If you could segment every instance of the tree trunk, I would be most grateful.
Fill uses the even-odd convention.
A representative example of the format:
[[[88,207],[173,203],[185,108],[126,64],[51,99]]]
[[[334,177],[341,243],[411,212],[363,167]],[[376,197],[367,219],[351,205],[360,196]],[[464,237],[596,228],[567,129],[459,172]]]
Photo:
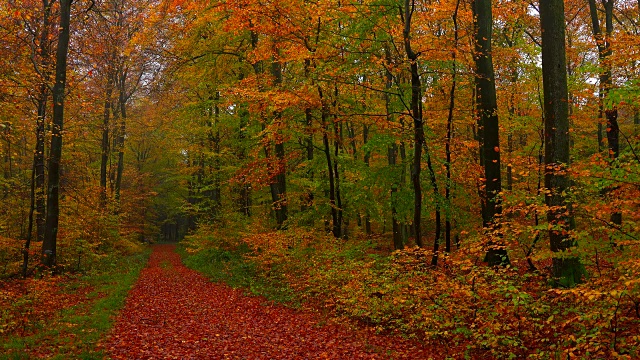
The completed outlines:
[[[22,251],[23,256],[22,273],[22,277],[25,278],[27,277],[27,273],[29,260],[29,254],[32,237],[33,223],[33,219],[35,204],[35,162],[32,170],[31,183],[31,189],[30,208],[28,226],[27,236]]]
[[[609,157],[612,163],[619,157],[619,137],[620,131],[618,121],[618,111],[616,106],[612,106],[608,108],[605,104],[605,100],[608,96],[609,92],[613,86],[612,69],[608,59],[612,53],[610,43],[611,38],[613,31],[613,14],[614,0],[602,0],[605,11],[605,28],[606,34],[603,36],[598,17],[597,9],[595,0],[589,0],[589,5],[593,34],[597,44],[600,65],[603,69],[600,75],[599,94],[599,124],[602,124],[606,117],[606,134],[608,145]],[[622,225],[622,214],[617,211],[611,214],[611,220],[613,224]]]
[[[112,104],[111,103],[112,99],[111,98],[113,90],[112,88],[113,80],[109,77],[106,90],[103,117],[102,139],[101,148],[100,182],[100,189],[101,193],[100,196],[102,207],[106,206],[107,200],[107,177],[108,163],[110,156],[110,143],[109,138],[110,116]]]
[[[405,51],[410,62],[411,84],[411,100],[410,109],[414,124],[414,160],[411,175],[414,193],[414,219],[413,223],[415,235],[416,243],[419,247],[424,247],[421,229],[422,201],[422,189],[420,179],[422,150],[425,143],[424,125],[422,114],[422,88],[417,59],[419,54],[414,52],[411,45],[411,29],[412,17],[415,5],[413,0],[404,0],[404,21],[403,38]]]
[[[71,0],[60,0],[60,17],[58,43],[56,58],[55,82],[53,90],[53,107],[51,153],[49,161],[49,176],[47,206],[47,210],[45,226],[45,233],[42,250],[42,262],[45,266],[50,267],[56,265],[56,244],[59,220],[59,204],[60,166],[62,151],[62,141],[64,113],[64,108],[67,62],[70,33],[70,20]]]
[[[429,148],[425,143],[425,154],[427,158],[427,168],[429,171],[430,179],[433,191],[435,204],[435,231],[433,251],[432,261],[431,263],[433,267],[437,266],[439,251],[441,232],[441,214],[440,207],[439,192],[435,172],[432,163]]]
[[[313,141],[312,120],[313,120],[311,108],[307,107],[305,110],[305,123],[307,134],[305,141],[306,159],[309,164],[310,165],[314,158],[314,146]],[[314,192],[310,189],[306,189],[302,201],[301,210],[304,211],[312,207],[314,200]],[[311,166],[309,166],[307,171],[307,175],[310,180],[313,180],[314,174]]]
[[[332,163],[331,150],[330,143],[328,137],[329,128],[327,123],[328,121],[329,112],[327,108],[326,101],[324,98],[322,88],[318,86],[319,97],[322,103],[321,117],[321,121],[323,129],[322,137],[323,141],[323,148],[327,164],[327,168],[329,184],[329,193],[328,191],[329,202],[331,209],[332,225],[331,230],[335,238],[341,237],[341,224],[336,201],[336,191],[334,171],[334,167]]]
[[[507,167],[507,184],[506,189],[508,190],[512,190],[513,188],[513,171],[512,164],[508,162]],[[507,150],[508,154],[508,158],[507,161],[512,161],[513,146],[513,142],[512,135],[510,132],[508,135],[507,144],[508,148]]]
[[[37,241],[41,242],[44,238],[46,216],[45,167],[45,127],[46,117],[47,99],[49,92],[48,85],[43,85],[41,89],[41,94],[42,98],[38,100],[38,115],[36,127],[36,143],[34,156],[35,186],[35,198],[36,220],[35,218],[36,225]]]
[[[41,71],[44,76],[43,82],[40,86],[39,97],[37,101],[36,142],[34,157],[35,185],[34,194],[35,198],[36,224],[37,241],[40,242],[44,239],[46,217],[45,166],[45,127],[48,104],[48,98],[50,94],[49,84],[50,78],[49,63],[50,51],[48,45],[50,44],[49,33],[52,2],[47,0],[43,0],[43,18],[39,49],[41,61]]]
[[[475,79],[477,111],[482,128],[482,147],[484,174],[484,191],[482,191],[484,205],[483,224],[485,231],[498,230],[497,218],[501,215],[501,173],[499,131],[495,82],[491,51],[492,25],[493,25],[491,0],[475,0],[473,4],[475,19],[475,55],[476,75]],[[485,260],[491,266],[499,265],[508,263],[507,252],[500,240],[491,239],[488,243],[488,247]],[[496,232],[488,236],[499,238],[500,234]]]
[[[221,192],[220,165],[221,141],[221,137],[219,128],[220,110],[219,104],[220,100],[220,92],[215,90],[215,96],[209,96],[208,111],[206,123],[207,129],[208,151],[213,154],[213,158],[210,156],[203,156],[201,165],[204,177],[204,168],[208,166],[208,176],[203,180],[205,189],[202,200],[209,202],[208,206],[210,207],[211,216],[214,220],[219,217],[222,205]]]
[[[343,142],[342,129],[337,116],[338,110],[337,102],[338,96],[338,89],[336,84],[334,87],[334,97],[333,106],[334,114],[333,118],[334,138],[334,144],[333,171],[335,186],[335,193],[337,217],[337,224],[340,229],[339,234],[340,238],[346,236],[346,228],[343,232],[342,228],[343,224],[347,225],[343,220],[344,211],[341,194],[340,179],[339,167],[338,166],[339,150],[340,146]]]
[[[282,229],[288,217],[288,208],[286,194],[286,172],[285,155],[284,140],[278,132],[275,139],[275,155],[277,162],[277,174],[275,179],[275,183],[272,183],[272,198],[275,208],[276,218],[278,229]],[[281,85],[283,80],[282,75],[282,65],[277,61],[272,61],[271,72],[274,79],[274,85],[277,87]],[[277,111],[274,115],[277,122],[279,122],[281,118],[281,114]]]
[[[370,236],[373,232],[372,231],[371,216],[369,210],[365,210],[364,220],[365,234]],[[370,127],[364,123],[363,128],[363,145],[367,144],[369,140],[369,135]],[[368,169],[370,166],[370,153],[365,151],[364,150],[363,160]],[[355,154],[355,141],[354,143],[354,156]]]
[[[236,152],[240,164],[246,159],[245,139],[246,141],[246,128],[249,116],[249,113],[244,105],[240,105],[238,113],[240,122],[238,128],[238,142],[237,140],[238,147]],[[239,185],[237,203],[238,208],[237,208],[240,213],[248,217],[251,217],[251,191],[250,184],[246,183],[244,177]]]
[[[460,0],[456,1],[456,7],[452,16],[454,27],[454,51],[452,51],[452,81],[450,93],[450,100],[447,121],[447,128],[445,150],[446,159],[445,163],[446,173],[446,182],[445,197],[447,205],[447,208],[445,224],[445,250],[448,254],[451,250],[451,188],[452,184],[451,175],[451,163],[452,159],[451,148],[451,143],[453,135],[453,115],[455,107],[455,93],[457,82],[457,55],[458,39],[459,39],[457,18],[460,2]]]
[[[116,170],[115,189],[115,194],[114,196],[116,201],[120,201],[122,179],[124,168],[124,155],[126,132],[126,121],[127,117],[126,106],[127,99],[126,88],[127,70],[122,70],[118,76],[118,89],[119,93],[118,104],[119,105],[118,109],[120,114],[119,119],[119,123],[117,143],[118,161]]]
[[[399,224],[397,212],[397,194],[403,182],[404,174],[404,168],[398,177],[396,174],[396,166],[399,153],[398,145],[394,143],[388,147],[388,164],[391,168],[394,176],[390,191],[392,226],[393,243],[396,250],[403,249],[406,242],[407,231],[404,224]],[[387,121],[391,123],[393,119],[391,108],[391,99],[389,93],[393,84],[393,74],[385,67],[385,89],[388,91],[384,93],[385,107]],[[387,46],[385,53],[387,64],[391,65],[391,55]]]
[[[567,165],[569,161],[569,144],[568,91],[566,66],[564,2],[560,0],[548,0],[540,2],[540,12],[542,36],[542,56],[545,126],[545,186],[547,193],[545,197],[545,202],[548,207],[547,216],[550,227],[550,248],[557,255],[553,259],[552,272],[557,285],[569,287],[581,282],[585,274],[585,270],[578,257],[570,253],[571,248],[575,247],[576,243],[569,235],[574,226],[574,222],[571,212],[571,205],[567,199],[566,195],[570,190],[570,181],[567,171]]]
[[[213,149],[215,158],[214,161],[214,191],[212,195],[212,200],[216,208],[216,212],[220,211],[222,207],[221,181],[220,176],[221,164],[220,160],[221,154],[221,137],[219,124],[220,120],[220,108],[219,104],[220,100],[220,93],[218,90],[215,97],[214,114],[214,121],[215,133],[213,136]]]
[[[395,179],[391,186],[391,195],[390,193],[391,201],[392,229],[394,249],[398,250],[404,248],[404,242],[402,225],[398,222],[397,207],[397,193],[399,189],[399,184]],[[398,152],[397,146],[398,145],[394,144],[388,147],[388,164],[391,168],[394,173],[395,178],[395,169],[397,160]]]
[[[306,137],[304,141],[305,152],[306,154],[306,159],[309,165],[311,164],[314,158],[313,129],[312,130],[313,120],[312,109],[310,106],[306,106],[304,110],[305,116],[305,122],[304,124]],[[305,211],[313,206],[314,200],[314,192],[308,188],[304,190],[302,198],[301,211]],[[312,66],[311,59],[305,59],[304,64],[304,69],[305,77],[310,80],[310,84],[312,87],[316,85],[311,77],[310,71]],[[314,174],[312,167],[308,166],[307,169],[307,176],[309,180],[313,180]]]
[[[3,177],[8,180],[12,177],[11,160],[11,155],[12,151],[11,146],[11,124],[2,124],[6,126],[3,130],[4,135],[6,139],[6,148],[3,159]],[[7,186],[4,193],[3,198],[6,198],[8,195],[9,187]]]

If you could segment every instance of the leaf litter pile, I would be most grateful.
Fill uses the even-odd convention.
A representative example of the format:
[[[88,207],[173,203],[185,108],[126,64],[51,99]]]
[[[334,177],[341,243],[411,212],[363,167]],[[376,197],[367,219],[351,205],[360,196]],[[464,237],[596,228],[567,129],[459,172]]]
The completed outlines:
[[[241,290],[233,289],[225,285],[213,283],[200,274],[184,266],[173,245],[156,245],[150,258],[148,266],[142,270],[139,280],[131,291],[110,335],[102,346],[113,359],[201,359],[205,358],[212,359],[339,359],[350,358],[373,359],[426,359],[440,356],[417,343],[394,337],[378,335],[367,330],[351,330],[338,325],[319,326],[319,317],[312,313],[302,312],[265,302],[263,298],[245,296]]]

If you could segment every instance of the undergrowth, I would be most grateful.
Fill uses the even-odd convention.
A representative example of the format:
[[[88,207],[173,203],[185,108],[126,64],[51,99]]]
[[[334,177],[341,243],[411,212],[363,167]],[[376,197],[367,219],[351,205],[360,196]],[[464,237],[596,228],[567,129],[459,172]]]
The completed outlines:
[[[276,232],[247,231],[244,235],[226,237],[223,229],[205,228],[183,241],[182,252],[187,266],[203,272],[211,278],[271,299],[318,312],[340,322],[376,328],[379,332],[399,335],[433,343],[454,358],[474,357],[555,359],[560,358],[635,358],[639,357],[640,297],[637,268],[629,265],[617,267],[601,259],[596,265],[587,261],[591,275],[586,283],[573,289],[554,289],[547,275],[551,260],[544,256],[535,259],[540,271],[530,271],[525,259],[512,258],[512,265],[502,268],[490,268],[482,264],[482,247],[470,245],[441,259],[438,268],[430,267],[431,250],[412,248],[392,252],[387,247],[385,238],[341,240],[316,232],[298,229]]]
[[[8,281],[4,281],[1,302],[3,308],[0,329],[0,359],[25,359],[40,358],[63,359],[103,359],[105,355],[99,345],[100,339],[104,337],[111,327],[114,316],[123,305],[127,295],[147,261],[150,251],[148,249],[137,254],[104,257],[88,272]]]

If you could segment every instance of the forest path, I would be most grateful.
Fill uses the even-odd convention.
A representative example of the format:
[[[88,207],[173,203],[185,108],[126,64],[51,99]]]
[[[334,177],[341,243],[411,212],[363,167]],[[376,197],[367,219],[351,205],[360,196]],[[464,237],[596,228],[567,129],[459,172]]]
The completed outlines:
[[[187,268],[183,265],[174,245],[155,245],[148,264],[142,271],[139,279],[131,291],[110,335],[103,344],[110,357],[116,359],[421,359],[438,358],[442,356],[412,342],[397,338],[377,335],[364,331],[354,332],[338,325],[318,326],[318,317],[311,313],[301,312],[277,305],[267,304],[263,298],[244,296],[242,292],[221,284],[214,284],[197,272]]]

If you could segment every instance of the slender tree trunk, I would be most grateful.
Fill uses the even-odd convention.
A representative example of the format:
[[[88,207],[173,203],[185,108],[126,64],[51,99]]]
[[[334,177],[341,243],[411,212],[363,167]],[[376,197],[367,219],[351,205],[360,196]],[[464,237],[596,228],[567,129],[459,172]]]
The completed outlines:
[[[305,108],[305,125],[307,129],[308,134],[305,140],[306,160],[310,165],[314,158],[313,134],[311,129],[312,123],[312,115],[311,108]],[[304,211],[312,207],[314,202],[314,194],[311,189],[307,189],[304,194],[302,203],[301,210]],[[307,175],[310,180],[313,180],[314,176],[313,170],[309,167],[307,171]]]
[[[452,81],[450,93],[450,100],[447,121],[447,129],[445,149],[446,159],[445,165],[446,171],[446,182],[445,197],[447,205],[447,208],[445,224],[445,250],[448,254],[451,250],[451,188],[452,184],[451,173],[451,161],[452,163],[451,145],[453,134],[453,115],[455,107],[455,93],[457,82],[457,58],[458,36],[459,38],[458,29],[457,16],[460,4],[460,0],[456,1],[456,7],[452,16],[454,27],[454,51],[452,51]]]
[[[510,191],[513,190],[513,167],[511,163],[513,159],[514,144],[513,135],[513,131],[509,130],[507,137],[507,150],[508,156],[506,169],[507,181],[506,189]],[[514,123],[516,120],[517,109],[516,100],[516,92],[515,89],[511,92],[507,108],[510,123]],[[511,71],[510,82],[512,86],[517,85],[519,81],[519,72],[517,59],[512,59],[509,66]],[[515,41],[511,40],[507,43],[511,49],[515,46]]]
[[[49,43],[50,45],[49,34],[52,3],[48,0],[43,0],[43,14],[42,31],[40,35],[40,43],[39,50],[41,61],[41,71],[44,76],[42,80],[43,82],[40,86],[39,97],[37,101],[36,142],[34,157],[35,185],[35,191],[33,195],[35,196],[36,226],[37,241],[40,242],[44,239],[46,216],[45,170],[45,127],[48,104],[48,100],[50,93],[49,84],[50,78],[49,61],[50,55]]]
[[[311,164],[314,158],[313,129],[312,130],[313,122],[312,108],[310,106],[306,106],[304,110],[305,116],[305,122],[304,124],[306,137],[304,141],[305,152],[306,154],[306,159],[309,165]],[[305,189],[305,193],[303,195],[301,207],[301,211],[305,211],[313,206],[314,198],[314,192],[310,189]],[[312,63],[310,59],[305,59],[304,64],[304,69],[305,77],[310,80],[311,87],[316,86],[310,74]],[[307,170],[307,176],[309,180],[313,180],[314,174],[312,167],[308,165]]]
[[[277,175],[270,185],[273,206],[278,229],[282,229],[288,217],[286,191],[286,172],[284,140],[279,133],[276,133],[275,144],[275,156],[277,163]],[[274,86],[279,87],[282,83],[282,66],[275,58],[271,64],[271,74],[274,80]],[[256,75],[260,75],[264,73],[263,62],[260,61],[253,64],[254,71]],[[258,44],[258,34],[251,30],[250,35],[251,46],[255,50]],[[270,156],[270,144],[265,144],[264,149],[267,160]],[[280,121],[281,115],[278,111],[274,114],[276,121]],[[263,86],[259,85],[259,90],[263,91]]]
[[[605,11],[605,32],[604,36],[601,29],[595,0],[589,0],[589,5],[593,34],[597,44],[600,65],[602,69],[600,76],[599,93],[599,124],[601,125],[606,117],[606,134],[608,145],[609,156],[614,167],[613,162],[619,157],[619,137],[620,131],[618,121],[618,111],[616,105],[608,108],[605,105],[605,101],[613,85],[612,71],[609,59],[612,53],[610,43],[613,31],[613,16],[614,0],[602,0]],[[618,211],[611,214],[611,220],[613,224],[622,225],[622,214]]]
[[[365,235],[371,235],[372,233],[371,215],[368,209],[365,212],[364,219]],[[369,140],[370,127],[364,123],[363,128],[363,145],[367,144]],[[370,166],[370,153],[365,151],[364,150],[363,160],[367,168],[371,167]],[[355,144],[354,147],[355,149]]]
[[[433,251],[432,262],[432,266],[437,266],[441,236],[441,212],[440,207],[439,192],[435,172],[432,163],[429,148],[425,143],[425,154],[427,158],[427,168],[429,172],[430,178],[431,183],[433,191],[435,204],[435,233]]]
[[[406,53],[410,63],[411,82],[412,88],[411,95],[411,114],[414,121],[414,160],[412,172],[412,180],[414,191],[414,225],[416,242],[419,247],[424,247],[421,230],[422,196],[422,190],[420,180],[422,149],[424,147],[431,182],[434,194],[435,208],[435,229],[434,250],[432,260],[432,265],[437,266],[441,227],[441,218],[438,187],[428,147],[425,141],[424,124],[422,108],[422,88],[417,59],[419,54],[414,52],[412,48],[410,39],[411,21],[415,5],[413,0],[405,0],[404,15],[405,26],[403,32],[403,37]]]
[[[318,86],[318,91],[320,99],[322,103],[321,117],[321,121],[323,129],[322,137],[323,141],[323,148],[327,164],[327,168],[329,183],[329,191],[328,193],[330,208],[331,206],[332,227],[331,227],[334,237],[339,238],[341,237],[341,226],[340,217],[338,213],[338,206],[336,200],[336,188],[335,183],[334,168],[332,160],[330,143],[328,136],[329,129],[327,124],[329,115],[329,111],[326,104],[326,100],[324,98],[322,88]]]
[[[70,20],[71,0],[60,0],[60,17],[58,43],[56,58],[56,65],[55,82],[53,90],[53,107],[51,153],[49,161],[49,176],[47,206],[47,210],[45,228],[45,236],[43,241],[42,254],[42,262],[45,266],[50,267],[56,265],[56,247],[59,219],[60,161],[61,163],[65,91],[68,53],[70,33]]]
[[[478,116],[482,125],[482,146],[484,173],[484,184],[483,199],[484,203],[483,224],[485,231],[498,230],[497,218],[501,215],[501,172],[499,130],[495,82],[491,51],[492,25],[493,25],[491,0],[475,0],[473,5],[475,18],[475,57],[476,73],[475,81],[476,91],[476,100]],[[499,231],[488,235],[495,238],[489,241],[485,261],[492,266],[508,263],[507,252],[499,238]]]
[[[620,144],[619,143],[619,136],[620,132],[619,125],[617,120],[618,114],[617,108],[606,110],[607,126],[607,136],[609,151],[609,156],[611,161],[611,165],[612,169],[618,166],[616,162],[615,162],[619,155]],[[615,211],[611,214],[610,219],[612,223],[618,225],[622,225],[622,213],[619,211]]]
[[[403,188],[407,185],[408,181],[408,176],[410,169],[411,165],[407,160],[407,153],[405,141],[401,141],[398,147],[398,153],[400,157],[401,163],[401,173],[400,177],[399,188]],[[403,244],[409,244],[409,237],[414,234],[414,227],[404,222],[401,226],[401,235],[403,240]],[[401,125],[403,122],[401,119]]]
[[[544,94],[545,104],[544,108],[545,120],[545,186],[547,193],[545,199],[548,207],[547,216],[550,227],[550,248],[556,255],[553,259],[552,273],[558,285],[570,287],[582,281],[585,274],[585,270],[578,257],[569,253],[570,249],[576,246],[575,241],[571,238],[570,233],[574,226],[574,222],[571,212],[571,205],[566,196],[570,189],[570,179],[567,172],[567,165],[569,161],[569,146],[568,91],[566,67],[564,2],[560,0],[548,0],[540,2],[540,12],[542,36],[542,61]]]
[[[212,199],[216,208],[216,212],[220,211],[222,207],[221,181],[220,176],[221,164],[220,160],[221,154],[221,137],[219,124],[220,120],[220,108],[219,104],[220,100],[220,92],[216,90],[214,109],[214,120],[215,134],[210,133],[210,137],[213,142],[213,149],[215,158],[214,161],[214,185]]]
[[[37,242],[43,241],[45,232],[46,212],[45,173],[45,125],[46,119],[47,99],[49,95],[49,90],[48,85],[42,85],[40,94],[41,98],[38,101],[38,115],[36,127],[36,143],[34,155],[35,189],[35,199],[36,218],[35,220],[36,224]]]
[[[275,207],[276,219],[279,229],[282,229],[288,217],[288,209],[286,193],[286,172],[285,155],[284,140],[278,132],[275,139],[275,155],[277,162],[277,173],[274,184],[272,184],[272,197]],[[277,61],[272,61],[271,72],[274,79],[274,85],[277,87],[281,85],[283,80],[282,75],[282,65]],[[276,119],[279,123],[282,115],[278,112],[274,114]]]
[[[108,163],[110,156],[110,134],[109,130],[110,126],[110,117],[112,104],[111,103],[112,99],[111,98],[113,90],[112,86],[113,82],[111,77],[108,78],[106,91],[103,118],[102,138],[101,149],[100,181],[100,189],[101,193],[100,196],[102,207],[106,206],[107,200],[107,183]]]
[[[403,168],[400,174],[396,174],[397,161],[399,153],[398,145],[394,143],[388,147],[388,165],[392,170],[393,176],[393,180],[390,191],[392,229],[394,249],[398,250],[403,249],[406,242],[407,233],[404,225],[398,221],[397,206],[397,194],[403,182],[404,174]],[[393,85],[393,74],[385,67],[385,89],[387,90],[384,94],[386,117],[389,123],[393,122],[393,117],[391,109],[391,99],[389,93]],[[385,56],[388,65],[391,65],[391,54],[387,46],[385,48]]]
[[[338,117],[338,107],[337,103],[338,99],[338,90],[337,85],[334,88],[334,97],[333,106],[334,114],[333,118],[334,138],[334,154],[333,161],[335,189],[335,193],[337,217],[337,224],[339,228],[339,237],[346,237],[346,229],[342,230],[343,224],[348,225],[343,219],[344,209],[341,195],[340,176],[338,162],[340,145],[343,143],[342,129]]]
[[[510,161],[512,161],[513,146],[513,138],[511,133],[509,135],[508,133],[507,145],[508,147],[507,151],[508,153],[508,157],[507,161],[509,161],[507,165],[507,184],[506,189],[508,190],[512,190],[513,188],[513,170],[512,165]]]
[[[251,190],[250,185],[243,181],[240,186],[238,203],[239,205],[239,212],[250,218],[251,215]],[[246,138],[246,134],[245,130],[246,124],[246,117],[241,117],[238,133],[238,139],[240,143],[240,148],[238,152],[238,157],[239,161],[243,161],[246,157],[245,148],[244,142]]]
[[[118,76],[118,84],[119,98],[118,102],[120,115],[119,118],[119,126],[117,143],[118,159],[116,171],[115,188],[115,200],[119,202],[121,193],[121,187],[124,168],[124,156],[126,132],[126,121],[127,117],[126,106],[127,99],[126,88],[127,70],[123,70]]]
[[[314,159],[314,152],[313,135],[312,126],[313,120],[311,108],[305,108],[305,123],[308,134],[305,140],[306,160],[311,164]],[[313,190],[309,189],[305,193],[303,201],[302,210],[306,210],[312,207],[314,202],[314,195]],[[311,166],[307,169],[307,175],[310,180],[313,180],[314,176],[314,172]]]
[[[12,151],[11,146],[11,128],[9,123],[3,130],[4,134],[3,134],[6,138],[6,148],[3,159],[3,177],[8,180],[12,177],[11,160],[11,155]],[[6,198],[8,195],[9,187],[5,187],[5,192],[2,198]]]
[[[540,196],[544,190],[542,186],[543,176],[542,171],[544,163],[544,131],[540,131],[540,146],[538,151],[537,162],[537,181],[536,196]],[[529,266],[529,270],[533,271],[537,270],[537,268],[532,261],[531,256],[537,244],[541,237],[541,231],[537,231],[530,247],[525,254],[526,259]],[[539,224],[539,212],[537,208],[534,208],[534,224],[537,228]],[[544,128],[544,115],[542,119],[543,124],[542,125]]]
[[[392,183],[391,188],[391,204],[392,226],[393,239],[394,249],[398,250],[404,248],[404,242],[402,225],[398,222],[397,205],[397,195],[399,188],[398,182],[394,178],[394,183]],[[395,144],[388,147],[388,164],[391,168],[394,173],[395,178],[395,169],[397,161],[398,153],[397,145]]]
[[[202,200],[207,202],[212,218],[215,219],[219,217],[221,209],[221,197],[220,162],[221,142],[219,126],[220,110],[219,106],[220,96],[219,91],[215,91],[215,95],[208,97],[206,126],[207,128],[207,153],[213,153],[213,156],[202,156],[201,163],[204,190]],[[208,174],[205,178],[205,166],[208,170]],[[202,144],[203,150],[205,145]]]
[[[424,247],[421,229],[422,205],[422,189],[420,179],[422,151],[425,141],[424,126],[422,114],[422,89],[420,76],[417,59],[419,55],[413,51],[411,44],[411,33],[412,17],[415,5],[414,0],[404,0],[404,21],[403,38],[405,50],[410,63],[411,83],[411,100],[410,109],[414,124],[414,160],[411,175],[414,193],[414,220],[413,224],[414,228],[416,243],[419,247]]]
[[[22,277],[25,278],[27,277],[27,273],[29,260],[29,254],[32,237],[33,229],[33,219],[35,204],[35,166],[35,162],[32,170],[31,183],[31,190],[30,207],[28,227],[26,240],[22,250],[23,257],[22,272]]]

